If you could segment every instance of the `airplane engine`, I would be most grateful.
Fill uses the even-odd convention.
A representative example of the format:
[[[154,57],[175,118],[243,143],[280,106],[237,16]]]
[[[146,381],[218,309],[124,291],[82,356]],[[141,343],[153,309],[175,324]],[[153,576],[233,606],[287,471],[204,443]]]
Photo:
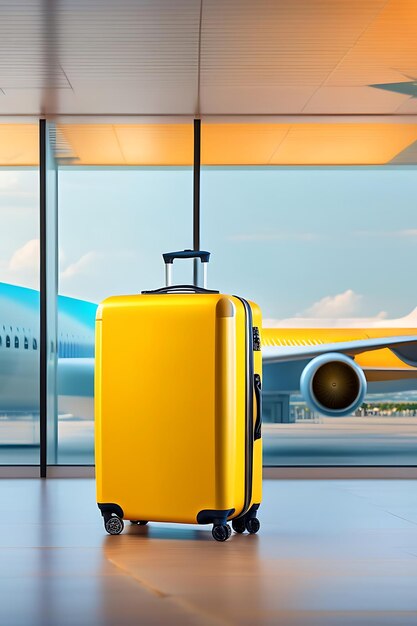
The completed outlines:
[[[300,389],[303,396],[310,409],[328,417],[342,417],[353,413],[362,403],[366,394],[367,384],[363,370],[356,364],[352,358],[340,353],[329,353],[314,358],[307,364],[302,373],[300,383]]]

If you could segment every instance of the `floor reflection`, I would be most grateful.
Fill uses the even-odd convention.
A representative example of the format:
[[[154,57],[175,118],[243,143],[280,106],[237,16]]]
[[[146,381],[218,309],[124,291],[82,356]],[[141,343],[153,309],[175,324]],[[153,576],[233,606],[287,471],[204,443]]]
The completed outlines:
[[[0,623],[10,626],[120,626],[164,624],[206,626],[234,625],[289,626],[415,626],[417,615],[417,481],[285,480],[264,482],[264,500],[260,510],[261,532],[255,536],[233,534],[229,541],[219,544],[211,538],[210,527],[152,523],[145,527],[131,526],[127,521],[125,532],[119,536],[107,536],[96,503],[94,481],[86,479],[17,480],[0,480]]]

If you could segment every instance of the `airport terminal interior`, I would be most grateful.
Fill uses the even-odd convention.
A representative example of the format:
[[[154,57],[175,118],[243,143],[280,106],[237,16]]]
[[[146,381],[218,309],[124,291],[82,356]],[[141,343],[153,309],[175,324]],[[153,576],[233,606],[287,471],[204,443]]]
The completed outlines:
[[[160,625],[405,626],[417,624],[417,0],[0,0],[0,624],[6,626]],[[149,363],[167,363],[158,336],[153,337],[154,324],[114,324],[112,342],[119,357],[113,375],[100,378],[103,304],[111,296],[139,295],[163,287],[169,272],[164,269],[163,252],[210,251],[210,262],[174,259],[171,278],[176,286],[204,283],[202,267],[207,269],[207,288],[228,296],[238,321],[237,303],[258,303],[263,325],[246,324],[245,449],[221,456],[217,430],[212,454],[218,488],[222,457],[245,468],[245,511],[252,511],[248,481],[255,481],[256,462],[263,474],[259,533],[235,524],[227,541],[215,541],[208,523],[130,523],[130,517],[112,509],[108,515],[125,518],[123,533],[112,536],[97,506],[96,484],[102,483],[102,388],[132,378],[132,353],[138,370],[137,419],[148,384],[158,385],[152,397],[154,419],[170,394],[165,390],[186,371],[179,363],[208,343],[203,327],[170,356],[169,366],[149,373]],[[170,423],[153,442],[152,468],[169,468],[160,483],[142,467],[140,454],[127,463],[144,482],[166,485],[183,459],[174,458],[179,435]],[[213,433],[220,423],[220,408],[208,395],[207,405],[188,415],[186,403],[179,419],[187,420],[186,437],[209,415],[207,406],[216,406]],[[124,396],[112,399],[114,432],[122,432],[129,417]],[[219,364],[219,337],[211,371],[204,357],[189,370],[210,375]],[[199,459],[205,437],[195,437],[189,458]],[[197,462],[193,478],[182,476],[180,489],[204,473]],[[173,320],[155,331],[175,335]],[[106,480],[121,469],[116,455]],[[262,363],[262,388],[256,386],[256,368]],[[197,393],[200,383],[188,386],[187,399]],[[173,416],[181,392],[171,394]]]

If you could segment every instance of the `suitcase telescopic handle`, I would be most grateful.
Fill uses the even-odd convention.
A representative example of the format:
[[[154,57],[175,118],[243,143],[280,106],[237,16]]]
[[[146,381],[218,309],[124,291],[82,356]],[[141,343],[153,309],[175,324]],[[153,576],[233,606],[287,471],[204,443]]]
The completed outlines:
[[[261,439],[262,417],[262,399],[261,388],[262,390],[261,378],[259,374],[254,374],[254,386],[256,402],[257,409],[255,425],[254,430],[254,440]]]
[[[172,285],[172,266],[175,259],[200,259],[203,269],[203,287],[207,288],[207,267],[210,257],[210,253],[206,251],[186,249],[185,250],[165,253],[162,255],[165,263],[166,286],[168,287]]]
[[[208,263],[210,258],[210,252],[197,250],[185,249],[186,250],[165,253],[162,255],[165,263],[168,264],[172,264],[175,259],[182,259],[199,258],[202,263]]]

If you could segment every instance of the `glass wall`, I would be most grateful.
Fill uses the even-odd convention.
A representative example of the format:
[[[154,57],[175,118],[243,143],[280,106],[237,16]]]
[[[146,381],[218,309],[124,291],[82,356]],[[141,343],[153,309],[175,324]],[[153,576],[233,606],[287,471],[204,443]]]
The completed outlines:
[[[367,148],[358,152],[359,128],[323,132],[322,152],[313,150],[318,130],[307,125],[301,131],[275,126],[231,125],[225,135],[221,124],[212,124],[209,132],[203,126],[201,200],[201,247],[212,251],[208,286],[258,301],[264,313],[264,339],[285,349],[416,333],[417,321],[413,278],[417,225],[412,204],[416,165],[355,166],[333,167],[317,164],[331,154],[339,159],[392,160],[413,140],[415,125],[385,134],[384,142],[378,144],[378,132],[365,133]],[[108,295],[134,293],[164,284],[162,251],[192,247],[192,123],[123,125],[91,124],[48,126],[53,150],[47,153],[48,265],[49,294],[58,298],[48,306],[48,390],[48,430],[48,463],[90,464],[94,463],[94,326],[97,304]],[[37,124],[1,124],[0,129],[0,209],[2,214],[0,282],[0,464],[39,464],[39,137]],[[264,364],[264,444],[266,465],[415,465],[417,461],[417,372],[389,350],[380,350],[355,356],[367,379],[367,396],[352,416],[334,419],[310,408],[300,390],[300,377],[307,362]],[[190,282],[192,266],[175,266],[175,281]],[[279,166],[294,154],[294,167]],[[249,161],[275,165],[244,166]],[[217,160],[241,165],[216,165]],[[58,200],[58,225],[54,220]]]
[[[0,211],[2,226],[0,232],[0,464],[39,464],[39,214],[38,125],[31,123],[16,124],[0,124]]]
[[[202,171],[202,247],[212,252],[209,286],[225,292],[237,293],[258,302],[263,309],[264,327],[273,328],[269,333],[283,348],[396,334],[416,334],[417,323],[414,260],[417,242],[417,219],[414,207],[414,194],[417,166],[380,167],[204,167]],[[306,362],[264,366],[264,463],[270,465],[415,465],[417,461],[417,378],[398,379],[395,373],[382,380],[381,370],[408,367],[386,350],[355,357],[368,379],[368,393],[365,404],[352,416],[337,419],[323,416],[308,409],[300,392],[300,377]]]
[[[138,293],[142,290],[155,288],[164,285],[164,269],[161,255],[163,251],[186,248],[192,246],[192,167],[64,167],[59,169],[59,248],[60,258],[58,316],[58,413],[59,417],[58,438],[58,462],[62,464],[92,464],[94,459],[93,384],[94,324],[97,303],[110,295]],[[184,273],[192,269],[178,266],[175,270],[179,280],[186,280]]]
[[[45,276],[46,302],[46,364],[46,418],[47,422],[46,459],[46,464],[56,464],[58,457],[58,425],[57,421],[58,409],[57,387],[58,379],[58,342],[57,338],[58,312],[57,302],[58,282],[58,234],[57,230],[58,208],[58,165],[55,157],[56,141],[56,127],[53,122],[45,121],[45,210],[46,216],[45,241],[46,271]]]

